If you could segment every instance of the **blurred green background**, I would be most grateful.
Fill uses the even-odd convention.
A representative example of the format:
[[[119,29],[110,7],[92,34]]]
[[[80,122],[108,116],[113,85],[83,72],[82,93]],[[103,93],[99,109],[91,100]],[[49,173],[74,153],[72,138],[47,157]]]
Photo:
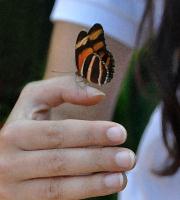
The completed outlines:
[[[1,124],[5,120],[17,99],[18,96],[23,86],[27,83],[31,81],[37,80],[42,78],[45,66],[47,55],[49,41],[52,28],[52,25],[49,21],[49,17],[54,1],[52,0],[32,0],[30,1],[26,0],[22,1],[18,0],[1,0],[0,3],[0,120]],[[128,72],[122,85],[121,91],[116,109],[114,115],[114,121],[123,124],[126,128],[128,132],[128,139],[125,145],[136,151],[137,146],[142,133],[148,121],[150,115],[158,101],[158,99],[154,98],[155,92],[153,85],[145,82],[147,73],[143,71],[144,77],[140,82],[140,85],[143,84],[151,95],[145,95],[139,91],[136,81],[136,68],[139,64],[143,69],[143,65],[147,64],[145,60],[137,58],[144,58],[148,52],[146,48],[140,50],[135,52],[130,62]],[[101,200],[102,199],[110,200],[116,199],[116,195],[111,195],[106,197],[94,198],[93,199]]]
[[[54,1],[52,0],[26,0],[22,1],[18,0],[1,0],[0,3],[0,120],[3,121],[7,116],[9,112],[12,108],[22,88],[27,82],[40,79],[43,73],[45,65],[47,52],[51,30],[52,26],[49,21],[49,17]]]

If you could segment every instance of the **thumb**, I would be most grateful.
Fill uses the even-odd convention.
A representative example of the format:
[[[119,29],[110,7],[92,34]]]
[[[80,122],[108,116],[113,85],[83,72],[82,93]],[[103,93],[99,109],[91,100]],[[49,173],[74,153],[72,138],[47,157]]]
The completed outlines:
[[[73,76],[61,76],[63,77],[54,78],[47,80],[39,81],[28,84],[23,90],[17,102],[12,114],[15,116],[22,119],[23,118],[30,118],[26,116],[32,116],[33,114],[32,112],[48,111],[50,108],[55,107],[61,104],[66,102],[67,103],[90,106],[88,105],[94,105],[98,103],[104,98],[105,94],[97,89],[86,85],[85,86],[81,86],[75,81]]]

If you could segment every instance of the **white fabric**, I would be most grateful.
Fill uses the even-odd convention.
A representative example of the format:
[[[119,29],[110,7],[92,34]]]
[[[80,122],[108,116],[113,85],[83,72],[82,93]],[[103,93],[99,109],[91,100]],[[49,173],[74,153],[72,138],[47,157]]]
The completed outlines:
[[[128,183],[127,187],[123,192],[119,194],[121,200],[180,200],[180,169],[174,176],[164,177],[159,177],[152,173],[152,170],[155,170],[161,168],[166,160],[167,155],[167,151],[162,140],[161,113],[161,109],[159,106],[154,112],[146,129],[143,137],[139,146],[137,157],[137,164],[135,168],[128,174]]]
[[[101,23],[103,26],[106,33],[130,47],[134,46],[139,23],[141,19],[145,4],[145,0],[56,0],[55,5],[53,11],[51,15],[51,20],[53,21],[58,20],[62,20],[76,23],[81,24],[87,26],[91,26],[95,23]],[[155,13],[156,23],[156,27],[159,23],[159,19],[161,14],[162,0],[156,0],[157,8]]]

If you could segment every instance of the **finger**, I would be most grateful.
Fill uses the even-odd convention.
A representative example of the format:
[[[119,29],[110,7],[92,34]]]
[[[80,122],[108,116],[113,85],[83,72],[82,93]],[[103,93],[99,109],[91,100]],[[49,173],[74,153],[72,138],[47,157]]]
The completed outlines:
[[[43,113],[47,112],[50,108],[55,107],[65,102],[74,104],[83,105],[94,105],[100,102],[104,98],[105,94],[102,92],[96,89],[86,85],[83,87],[79,85],[75,80],[74,82],[74,76],[62,76],[58,78],[54,78],[47,80],[30,83],[24,88],[13,110],[13,111],[8,120],[8,124],[11,121],[21,119],[41,119],[43,116],[36,116],[39,112]]]
[[[127,181],[126,177],[124,174],[120,174],[116,173],[117,174],[98,174],[85,176],[75,177],[58,178],[42,179],[36,179],[23,182],[22,187],[22,191],[24,191],[20,194],[25,197],[21,199],[32,200],[37,200],[41,199],[46,200],[65,200],[70,199],[72,200],[83,199],[91,197],[99,196],[103,196],[118,192],[124,189],[126,185]]]
[[[75,81],[74,80],[74,76],[62,76],[64,77],[55,78],[43,81],[41,81],[37,84],[35,89],[36,89],[34,97],[33,97],[37,102],[42,103],[42,102],[52,107],[58,106],[60,104],[65,102],[74,104],[87,105],[91,105],[95,104],[100,101],[105,94],[102,92],[96,89],[86,85],[82,86],[81,86]]]
[[[11,139],[15,145],[24,150],[32,150],[53,149],[74,147],[100,146],[110,146],[124,143],[126,139],[127,135],[125,128],[118,124],[113,122],[101,121],[94,121],[72,120],[64,120],[60,121],[22,121],[22,123],[16,123],[11,129],[17,131],[11,135]],[[23,133],[26,131],[26,134]]]
[[[102,92],[96,89],[86,85],[82,86],[81,86],[75,81],[74,80],[74,76],[61,76],[61,77],[49,79],[49,80],[40,81],[32,83],[29,84],[25,90],[25,95],[30,94],[29,98],[37,103],[42,104],[40,103],[46,104],[51,107],[53,107],[57,106],[62,103],[66,102],[75,104],[86,105],[92,105],[98,103],[105,94]]]
[[[86,174],[100,172],[121,172],[129,170],[134,166],[135,160],[135,156],[133,152],[127,149],[114,147],[115,148],[103,148],[75,149],[51,150],[34,151],[28,152],[23,152],[20,157],[17,163],[16,159],[16,166],[13,166],[14,170],[13,174],[20,177],[25,180],[25,179],[40,178],[45,177],[66,176],[70,176]],[[23,169],[21,166],[21,170],[17,170],[19,165],[23,165]]]

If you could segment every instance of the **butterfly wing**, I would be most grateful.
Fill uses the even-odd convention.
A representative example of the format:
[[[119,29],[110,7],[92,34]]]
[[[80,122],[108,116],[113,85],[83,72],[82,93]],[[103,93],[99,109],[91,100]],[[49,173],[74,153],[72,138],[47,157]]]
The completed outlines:
[[[90,45],[87,32],[83,31],[81,31],[78,35],[76,42],[75,49],[75,55],[77,71],[78,75],[81,75],[82,66],[84,61],[84,59],[86,59],[89,55],[93,53],[93,50]]]
[[[88,33],[89,37],[89,40],[93,49],[95,53],[100,54],[100,53],[105,51],[106,49],[105,39],[104,36],[104,32],[103,28],[100,24],[96,23],[89,31]]]
[[[114,64],[114,59],[110,51],[107,50],[105,40],[103,26],[102,28],[101,24],[96,23],[89,31],[88,33],[89,37],[89,40],[93,49],[93,51],[99,55],[106,68],[107,74],[106,81],[104,82],[110,82],[110,81],[113,77],[114,69],[115,65]]]
[[[114,70],[114,60],[112,55],[106,48],[105,40],[104,35],[104,31],[101,25],[99,24],[95,24],[89,31],[88,33],[84,31],[81,31],[78,35],[75,48],[75,54],[77,70],[77,74],[82,77],[86,79],[89,83],[90,82],[96,83],[100,85],[104,84],[108,82],[112,79]]]
[[[107,82],[110,82],[113,77],[114,71],[114,67],[115,67],[114,63],[114,59],[110,51],[106,50],[104,53],[104,55],[102,57],[102,61],[104,62],[108,72]]]
[[[101,85],[106,83],[107,81],[107,69],[104,63],[101,59],[99,55],[95,53],[91,54],[89,54],[84,61],[82,66],[81,75],[84,78],[89,82],[91,83],[95,83]]]

